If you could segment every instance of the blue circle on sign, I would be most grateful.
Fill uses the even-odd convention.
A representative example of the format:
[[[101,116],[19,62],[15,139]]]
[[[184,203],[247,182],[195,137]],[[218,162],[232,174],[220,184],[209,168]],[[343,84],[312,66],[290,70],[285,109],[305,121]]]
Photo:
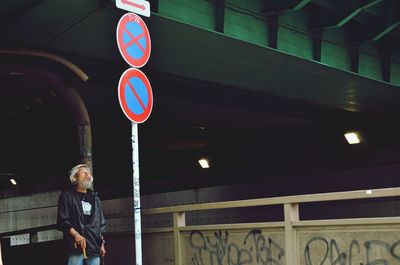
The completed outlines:
[[[144,66],[147,62],[150,56],[151,50],[151,41],[149,32],[147,27],[144,21],[140,17],[132,13],[128,13],[121,17],[117,27],[117,42],[119,50],[122,56],[127,63],[136,68]]]
[[[138,115],[143,114],[146,108],[147,108],[148,96],[147,90],[144,84],[140,79],[136,77],[133,77],[129,79],[125,86],[125,91],[126,101],[129,108],[132,112]]]
[[[138,69],[134,68],[130,68],[125,71],[122,75],[119,82],[118,87],[118,96],[121,107],[123,111],[127,118],[133,122],[137,123],[141,123],[147,120],[147,119],[151,113],[153,105],[153,95],[150,83],[145,74]]]
[[[145,35],[143,30],[141,26],[138,24],[134,22],[131,22],[127,23],[124,31],[123,32],[123,42],[129,55],[133,58],[138,59],[142,58],[144,56],[147,44]]]

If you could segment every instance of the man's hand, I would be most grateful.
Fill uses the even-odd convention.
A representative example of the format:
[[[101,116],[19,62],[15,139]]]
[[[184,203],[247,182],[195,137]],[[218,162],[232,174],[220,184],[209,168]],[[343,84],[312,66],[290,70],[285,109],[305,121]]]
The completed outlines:
[[[103,242],[100,248],[100,256],[103,257],[105,256],[106,252],[105,247]]]
[[[76,233],[74,237],[75,242],[76,246],[80,246],[82,248],[86,248],[86,239],[78,233]]]

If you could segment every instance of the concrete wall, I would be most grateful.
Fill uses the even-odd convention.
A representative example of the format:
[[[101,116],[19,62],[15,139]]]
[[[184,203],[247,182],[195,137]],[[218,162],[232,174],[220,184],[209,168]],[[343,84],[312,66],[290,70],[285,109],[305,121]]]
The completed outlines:
[[[284,232],[280,229],[243,229],[239,230],[222,230],[208,231],[194,230],[183,233],[183,238],[184,242],[182,252],[185,265],[216,264],[269,264],[268,262],[275,264],[284,264]],[[174,254],[172,234],[166,234],[145,235],[143,247],[144,260],[144,264],[148,265],[155,264],[173,264],[174,260]],[[157,249],[157,255],[154,254]]]
[[[393,265],[400,264],[400,225],[387,226],[371,225],[372,226],[324,227],[317,227],[301,228],[296,230],[298,251],[296,256],[297,264],[302,265],[329,265],[338,264],[342,265],[361,264],[367,265],[378,264]],[[226,265],[249,264],[263,264],[286,265],[285,256],[285,238],[282,229],[263,228],[265,229],[217,230],[195,230],[184,233],[183,260],[183,265]],[[158,264],[173,264],[174,260],[173,239],[172,234],[161,234],[145,235],[143,248],[144,258],[144,264],[149,265]]]
[[[397,225],[389,227],[386,226],[364,227],[322,228],[310,229],[299,231],[298,236],[299,252],[299,265],[326,264],[380,264],[400,264],[399,248],[400,242],[400,227]]]

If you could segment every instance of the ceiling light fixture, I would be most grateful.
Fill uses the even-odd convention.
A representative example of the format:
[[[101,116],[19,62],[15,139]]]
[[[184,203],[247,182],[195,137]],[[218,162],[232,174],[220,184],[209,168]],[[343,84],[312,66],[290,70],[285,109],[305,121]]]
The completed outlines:
[[[344,135],[346,139],[349,144],[359,144],[361,142],[361,138],[359,133],[357,132],[348,132],[344,134]]]
[[[199,160],[198,161],[198,162],[203,169],[211,167],[209,165],[209,161],[206,159],[201,159]]]
[[[16,180],[13,178],[11,178],[10,181],[15,187],[17,184]]]

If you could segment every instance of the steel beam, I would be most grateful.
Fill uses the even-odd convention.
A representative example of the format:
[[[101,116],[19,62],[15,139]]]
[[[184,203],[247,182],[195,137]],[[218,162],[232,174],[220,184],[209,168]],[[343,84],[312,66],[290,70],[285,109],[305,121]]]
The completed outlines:
[[[273,15],[269,15],[267,19],[268,31],[268,39],[269,47],[277,49],[278,35],[278,15],[274,14]]]
[[[339,28],[343,26],[363,11],[371,7],[380,3],[385,0],[371,0],[369,1],[368,1],[362,5],[354,9],[348,14],[339,21],[336,23],[332,25],[327,25],[322,27],[323,30],[327,30],[337,28]]]
[[[224,26],[225,8],[225,0],[218,0],[214,2],[215,8],[215,29],[217,32],[224,33]]]
[[[396,28],[400,26],[400,20],[390,25],[384,29],[374,37],[371,39],[374,41],[380,40],[383,37],[389,33]]]
[[[382,12],[382,20],[375,23],[370,23],[367,27],[359,28],[353,35],[350,39],[350,41],[377,41],[390,34],[395,29],[400,26],[400,6],[399,2],[395,1],[391,1],[386,4],[386,8]]]
[[[316,31],[312,36],[312,40],[313,56],[313,60],[320,62],[321,60],[322,41],[322,39],[323,31]]]
[[[354,45],[347,50],[349,50],[350,58],[350,70],[355,73],[358,73],[359,71],[359,47],[358,45]]]
[[[151,12],[158,13],[159,0],[151,0],[149,1],[150,3]]]
[[[390,54],[385,54],[381,60],[382,68],[382,77],[383,81],[390,82],[391,76],[391,56]]]
[[[265,6],[263,10],[264,13],[277,13],[291,11],[297,11],[301,9],[311,2],[311,0],[296,0],[298,1],[289,0],[283,1],[285,0],[280,0],[278,1],[267,1],[265,2]]]
[[[399,1],[392,0],[387,6],[385,12],[387,15],[386,20],[386,24],[383,26],[381,28],[378,32],[372,39],[374,41],[380,40],[380,39],[388,34],[395,29],[400,26],[400,5]]]

